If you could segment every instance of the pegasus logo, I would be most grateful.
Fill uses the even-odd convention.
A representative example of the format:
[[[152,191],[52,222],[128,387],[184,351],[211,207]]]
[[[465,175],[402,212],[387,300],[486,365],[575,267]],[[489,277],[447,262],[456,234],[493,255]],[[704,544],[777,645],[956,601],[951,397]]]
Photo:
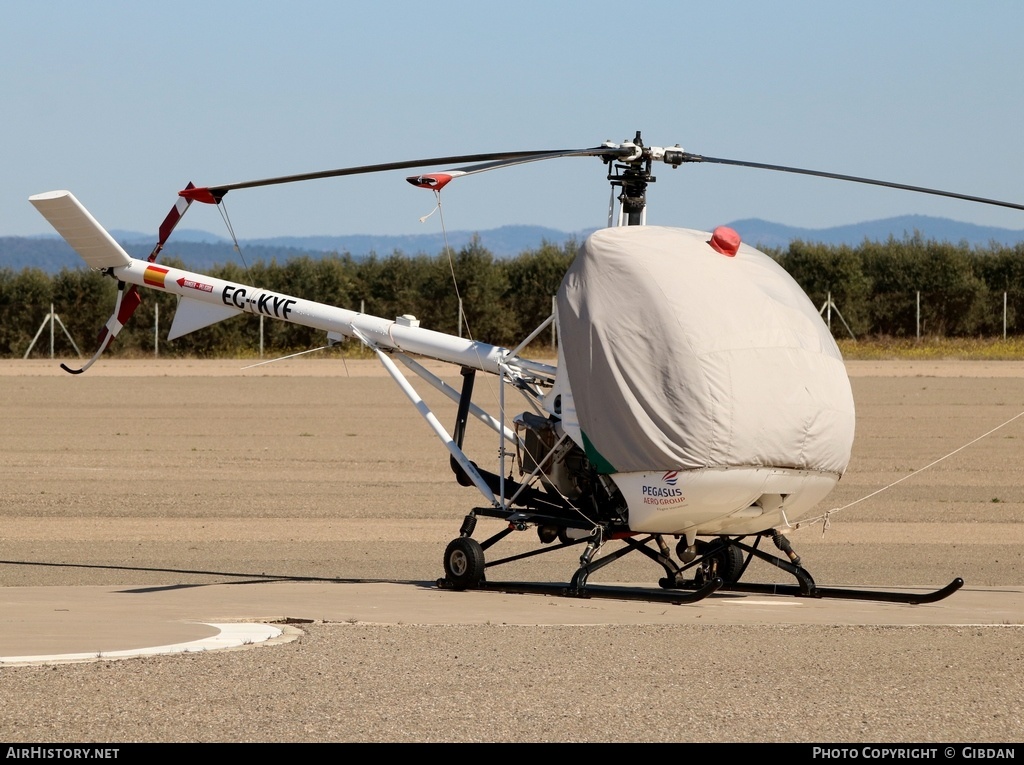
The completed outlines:
[[[675,504],[686,500],[681,489],[676,487],[679,471],[667,471],[661,477],[659,485],[650,485],[646,483],[642,485],[641,492],[644,498],[644,504]]]

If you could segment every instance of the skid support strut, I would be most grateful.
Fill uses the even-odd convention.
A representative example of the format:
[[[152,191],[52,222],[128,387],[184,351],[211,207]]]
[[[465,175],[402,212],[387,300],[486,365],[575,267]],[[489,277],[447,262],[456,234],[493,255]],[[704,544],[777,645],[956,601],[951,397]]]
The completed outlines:
[[[819,599],[826,598],[898,603],[913,605],[934,603],[951,595],[963,586],[964,580],[958,577],[944,587],[927,591],[893,591],[876,589],[819,587],[806,569],[799,565],[800,558],[785,538],[771,532],[758,535],[750,545],[738,538],[723,537],[707,543],[699,558],[681,567],[670,557],[668,547],[659,534],[640,539],[629,536],[617,536],[625,545],[609,554],[597,556],[602,547],[600,531],[589,537],[544,547],[484,564],[483,552],[523,525],[526,515],[519,512],[506,528],[479,544],[469,540],[474,546],[471,557],[480,549],[478,578],[471,580],[449,578],[438,580],[438,587],[453,589],[473,589],[525,594],[537,594],[581,598],[602,598],[683,604],[694,603],[714,593],[750,593]],[[511,581],[488,581],[483,574],[485,569],[586,543],[577,571],[568,583],[542,583]],[[666,574],[659,582],[660,589],[614,585],[594,585],[587,582],[590,575],[633,552],[639,552],[660,565]],[[797,584],[746,583],[740,580],[752,559],[759,559],[792,575]],[[734,548],[747,556],[741,565],[726,566],[723,574],[709,561],[720,558],[727,548]],[[757,549],[762,536],[772,538],[784,557]],[[696,567],[696,577],[687,580],[685,573]],[[474,523],[468,527],[464,524],[463,533],[472,533]],[[491,515],[492,509],[479,508]]]
[[[942,588],[920,592],[849,588],[822,587],[817,585],[810,574],[800,563],[800,556],[794,552],[787,538],[773,531],[758,536],[752,546],[737,538],[722,538],[721,544],[736,547],[748,556],[740,572],[745,571],[751,559],[758,558],[792,575],[796,581],[795,585],[752,583],[739,581],[739,574],[734,581],[727,580],[721,588],[721,592],[753,593],[771,595],[784,595],[808,598],[828,598],[900,603],[915,605],[937,602],[951,595],[964,585],[964,580],[958,577]],[[780,550],[786,554],[786,559],[758,549],[757,544],[762,536],[770,536]],[[663,581],[663,586],[692,587],[694,583],[685,581],[679,576],[673,581]],[[707,556],[713,554],[722,547],[718,544],[708,550]],[[686,567],[697,565],[698,560]]]

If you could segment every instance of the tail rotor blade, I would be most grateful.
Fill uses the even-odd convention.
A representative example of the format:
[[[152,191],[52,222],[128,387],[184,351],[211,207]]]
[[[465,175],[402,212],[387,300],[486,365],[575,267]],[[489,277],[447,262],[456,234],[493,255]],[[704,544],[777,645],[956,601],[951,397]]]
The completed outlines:
[[[80,374],[86,371],[99,358],[114,339],[142,302],[141,296],[136,285],[132,285],[126,289],[123,281],[119,286],[118,295],[114,312],[103,328],[101,328],[98,338],[99,347],[93,356],[80,368],[72,368],[63,363],[60,365],[63,370],[71,374]]]

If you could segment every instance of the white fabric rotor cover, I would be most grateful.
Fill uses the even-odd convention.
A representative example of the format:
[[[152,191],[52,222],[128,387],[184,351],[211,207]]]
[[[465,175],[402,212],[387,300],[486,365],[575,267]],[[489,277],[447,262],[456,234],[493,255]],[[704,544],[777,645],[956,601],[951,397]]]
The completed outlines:
[[[851,387],[838,347],[813,304],[784,269],[762,252],[742,244],[734,257],[713,250],[708,233],[676,228],[636,226],[600,230],[587,239],[563,280],[557,298],[561,350],[565,361],[558,374],[567,375],[587,456],[601,473],[750,466],[795,468],[843,474],[851,456],[855,417]]]

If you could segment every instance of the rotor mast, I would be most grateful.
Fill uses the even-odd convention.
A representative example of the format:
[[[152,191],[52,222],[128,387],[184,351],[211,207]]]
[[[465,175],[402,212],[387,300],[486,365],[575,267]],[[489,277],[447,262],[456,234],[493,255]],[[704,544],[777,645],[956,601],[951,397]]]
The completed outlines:
[[[618,195],[619,209],[618,221],[613,220],[612,204],[609,210],[609,226],[629,226],[644,225],[646,221],[646,191],[648,184],[657,181],[651,172],[654,160],[663,161],[675,168],[685,160],[685,154],[679,146],[673,148],[645,147],[639,130],[633,140],[624,142],[616,147],[620,150],[633,150],[624,156],[609,155],[604,159],[609,165],[608,179],[612,187],[612,195],[615,199],[615,188],[622,189]],[[609,143],[605,144],[610,147],[616,145]]]

